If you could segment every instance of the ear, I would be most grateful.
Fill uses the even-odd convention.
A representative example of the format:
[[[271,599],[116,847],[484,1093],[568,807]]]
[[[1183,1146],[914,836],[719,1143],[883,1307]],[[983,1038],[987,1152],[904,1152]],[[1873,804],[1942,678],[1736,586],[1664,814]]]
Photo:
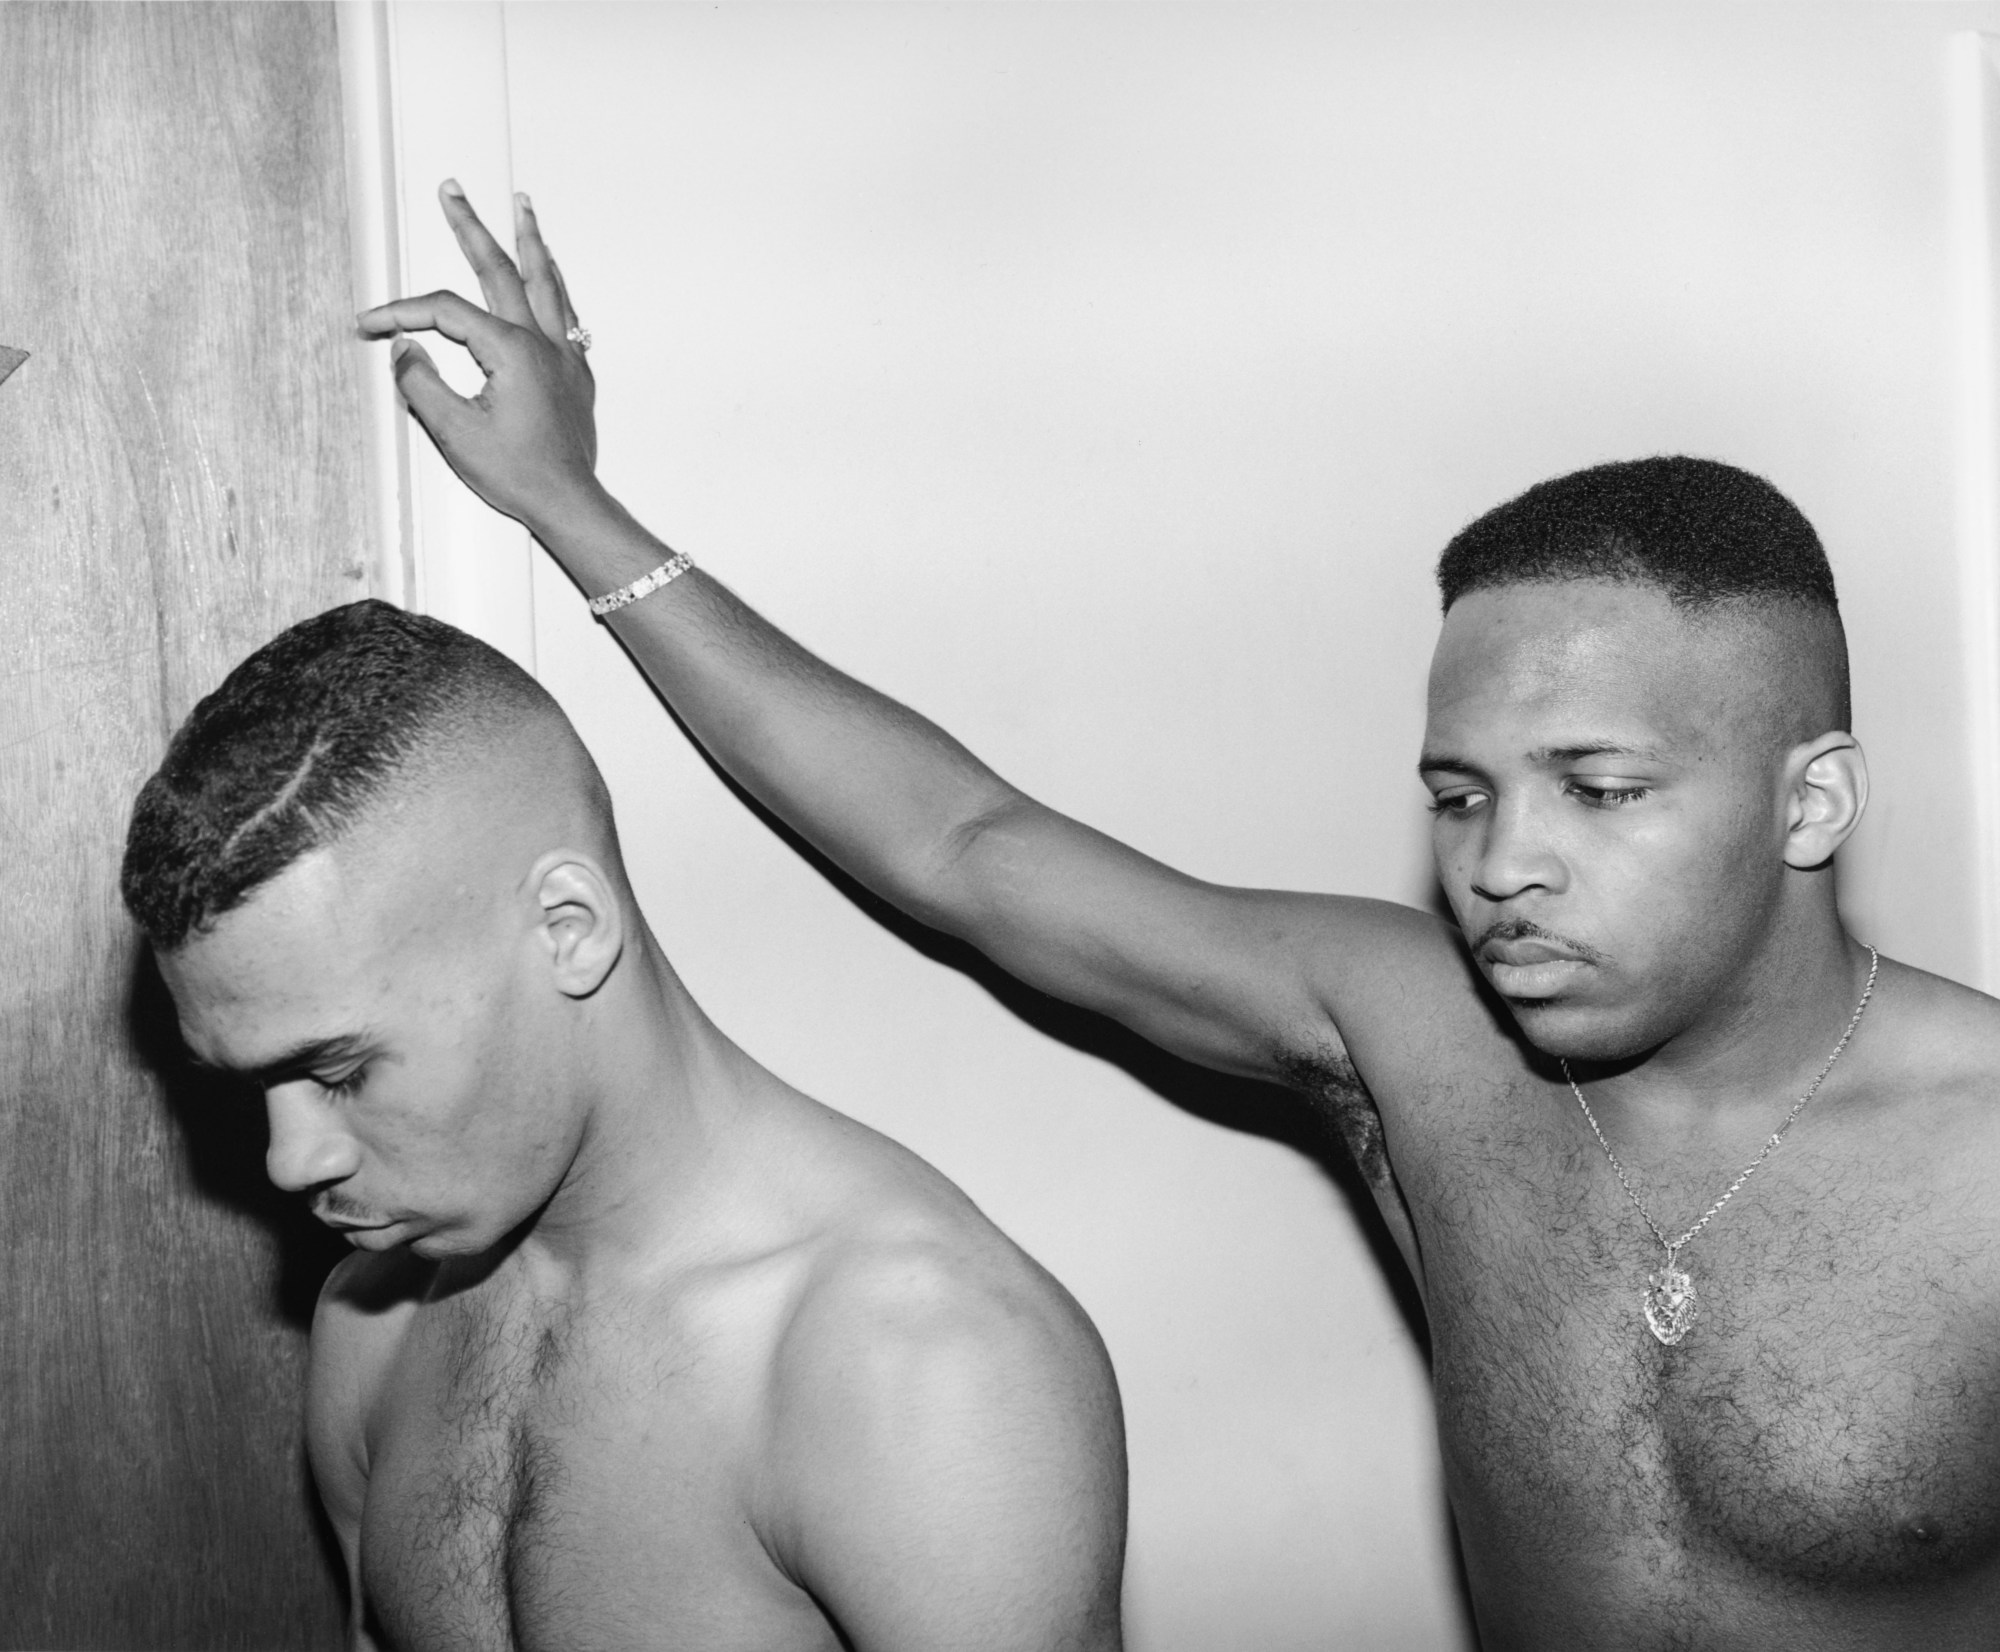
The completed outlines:
[[[1858,825],[1868,797],[1868,769],[1861,747],[1851,734],[1836,730],[1794,748],[1786,761],[1786,832],[1784,858],[1789,867],[1806,871],[1826,864]]]
[[[584,998],[596,992],[616,966],[624,946],[624,909],[614,887],[595,862],[572,851],[559,850],[542,857],[529,881],[539,909],[538,936],[547,951],[557,989],[571,998]]]

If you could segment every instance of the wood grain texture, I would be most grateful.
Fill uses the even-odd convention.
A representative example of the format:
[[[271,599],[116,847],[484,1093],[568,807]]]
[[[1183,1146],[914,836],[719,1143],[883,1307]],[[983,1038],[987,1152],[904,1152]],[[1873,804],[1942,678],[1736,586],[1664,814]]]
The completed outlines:
[[[172,1014],[117,899],[116,876],[130,801],[174,726],[241,656],[297,617],[368,593],[357,386],[364,361],[351,333],[335,26],[327,4],[0,5],[0,341],[31,356],[0,389],[0,823],[9,895],[0,935],[0,1644],[51,1648],[340,1645],[340,1600],[303,1466],[298,1417],[306,1316],[329,1250],[263,1183],[260,1110],[191,1082],[179,1064]]]

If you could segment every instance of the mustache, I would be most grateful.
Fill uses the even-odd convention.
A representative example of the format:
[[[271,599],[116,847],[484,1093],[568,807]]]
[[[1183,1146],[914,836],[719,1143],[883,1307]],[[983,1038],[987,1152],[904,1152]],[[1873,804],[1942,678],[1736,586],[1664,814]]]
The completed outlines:
[[[1472,951],[1477,954],[1490,943],[1531,939],[1543,941],[1560,948],[1587,962],[1603,962],[1603,954],[1591,946],[1522,918],[1495,920],[1472,941]]]
[[[365,1219],[371,1214],[366,1207],[335,1192],[324,1192],[312,1201],[311,1209],[315,1217],[321,1220],[332,1218],[353,1221]]]

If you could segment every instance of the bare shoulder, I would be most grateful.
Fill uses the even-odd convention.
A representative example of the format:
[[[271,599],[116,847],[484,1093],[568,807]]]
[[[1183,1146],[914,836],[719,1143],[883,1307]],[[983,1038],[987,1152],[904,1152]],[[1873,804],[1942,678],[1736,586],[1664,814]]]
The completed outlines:
[[[1877,1003],[1871,1006],[1872,1065],[1898,1075],[1907,1088],[1940,1098],[1959,1096],[1970,1101],[2000,1104],[2000,1000],[1956,981],[1883,957]],[[2000,1105],[1993,1112],[2000,1121]]]
[[[366,1481],[365,1421],[434,1274],[434,1266],[399,1251],[354,1254],[336,1266],[321,1289],[313,1320],[307,1386],[307,1442],[315,1476],[337,1532],[346,1540],[348,1518],[357,1522]]]
[[[318,1297],[312,1330],[313,1381],[356,1380],[390,1360],[436,1275],[436,1265],[397,1250],[379,1253],[357,1252],[343,1259],[329,1274]]]
[[[881,1142],[848,1199],[808,1244],[772,1354],[766,1418],[765,1528],[775,1554],[828,1606],[856,1646],[1115,1647],[1125,1514],[1125,1466],[1121,1410],[1109,1359],[1092,1323],[1061,1285],[987,1221],[949,1182],[893,1144]]]
[[[1525,1058],[1518,1027],[1483,979],[1456,925],[1435,913],[1385,901],[1347,897],[1292,896],[1286,902],[1290,944],[1300,955],[1297,972],[1313,997],[1286,1030],[1278,1049],[1279,1075],[1287,1085],[1317,1097],[1339,1115],[1346,1109],[1401,1111],[1407,1101],[1470,1082],[1485,1088],[1520,1071]],[[1368,1158],[1343,1123],[1358,1162],[1367,1170]]]
[[[1418,1037],[1435,1051],[1439,1044],[1481,1044],[1499,1034],[1495,1006],[1455,924],[1435,913],[1387,901],[1354,897],[1290,896],[1284,901],[1285,943],[1299,954],[1298,972],[1315,996],[1314,1015],[1305,1022],[1330,1022],[1344,1048],[1359,1064],[1380,1066],[1384,1055]]]
[[[775,1372],[789,1399],[805,1406],[872,1405],[909,1383],[935,1392],[955,1388],[1006,1408],[1061,1404],[1086,1426],[1116,1426],[1116,1396],[1107,1355],[1091,1321],[1061,1285],[967,1203],[961,1213],[919,1202],[885,1209],[822,1241],[805,1277],[776,1353]]]
[[[815,1453],[854,1441],[837,1423],[936,1414],[975,1433],[996,1427],[1018,1445],[1026,1442],[1020,1430],[1063,1436],[1065,1446],[1122,1457],[1122,1428],[1110,1360],[1092,1322],[1059,1282],[996,1228],[947,1180],[913,1157],[869,1201],[818,1237],[773,1356],[773,1393],[781,1425],[815,1442]]]

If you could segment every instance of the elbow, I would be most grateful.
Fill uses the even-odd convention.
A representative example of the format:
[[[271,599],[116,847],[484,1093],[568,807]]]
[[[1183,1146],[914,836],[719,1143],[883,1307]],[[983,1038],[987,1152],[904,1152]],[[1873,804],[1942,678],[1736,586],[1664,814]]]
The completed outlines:
[[[1001,894],[1020,855],[1030,817],[1041,807],[1009,786],[1000,796],[987,798],[945,830],[908,869],[903,886],[907,898],[898,901],[910,915],[941,932],[977,942],[981,914],[1003,903]]]

